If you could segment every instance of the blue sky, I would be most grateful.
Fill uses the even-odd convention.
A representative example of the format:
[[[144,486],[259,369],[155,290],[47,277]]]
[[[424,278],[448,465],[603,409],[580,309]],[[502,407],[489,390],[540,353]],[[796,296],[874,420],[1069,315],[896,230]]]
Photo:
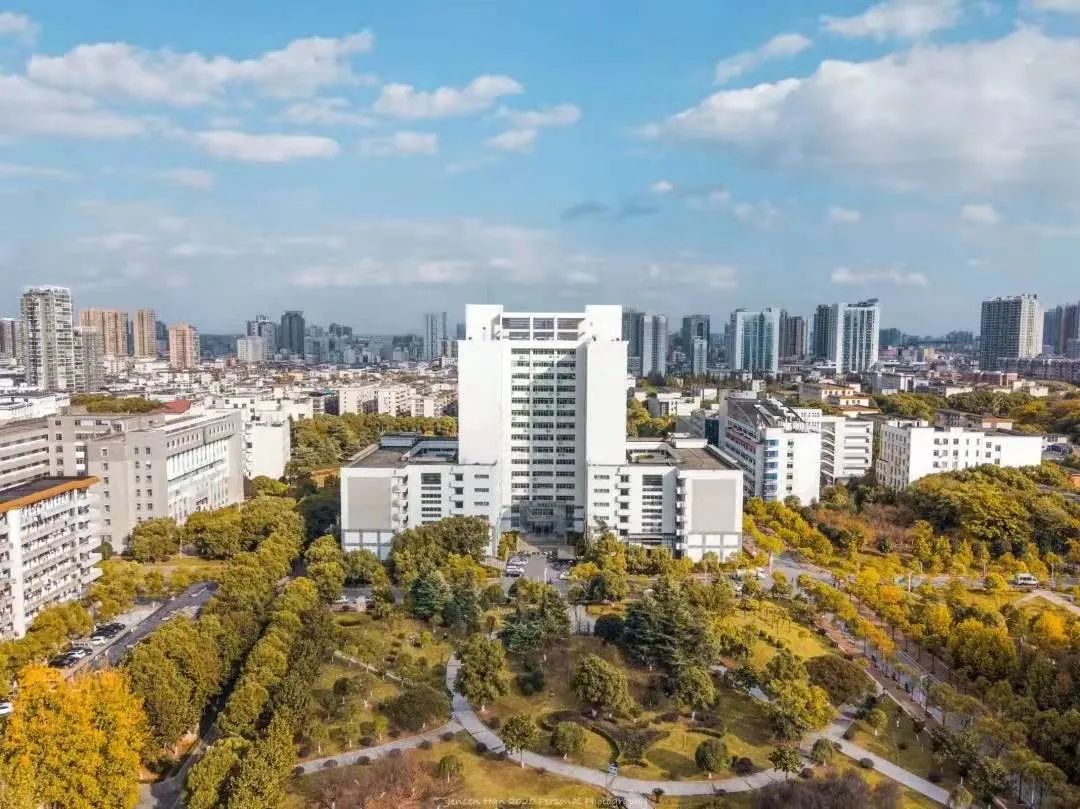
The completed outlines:
[[[981,297],[1035,291],[1049,304],[1080,297],[1080,0],[887,0],[879,3],[710,0],[706,2],[357,2],[171,4],[93,0],[4,4],[0,1],[0,314],[14,314],[24,284],[69,284],[79,306],[155,307],[165,321],[191,320],[207,331],[235,330],[255,313],[302,307],[313,322],[344,321],[367,333],[417,329],[421,312],[492,300],[517,308],[560,309],[611,302],[665,312],[673,319],[696,310],[724,319],[733,308],[773,306],[808,314],[817,303],[879,297],[886,323],[919,333],[975,327]]]

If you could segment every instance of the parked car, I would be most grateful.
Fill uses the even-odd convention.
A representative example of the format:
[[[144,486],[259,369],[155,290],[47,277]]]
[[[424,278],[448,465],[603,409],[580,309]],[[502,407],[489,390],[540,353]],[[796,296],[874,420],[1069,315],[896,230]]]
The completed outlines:
[[[1039,580],[1033,575],[1029,573],[1016,573],[1013,582],[1016,587],[1029,587],[1034,588],[1039,586]]]
[[[8,701],[0,701],[0,716],[6,716],[11,714],[13,710],[12,702]]]

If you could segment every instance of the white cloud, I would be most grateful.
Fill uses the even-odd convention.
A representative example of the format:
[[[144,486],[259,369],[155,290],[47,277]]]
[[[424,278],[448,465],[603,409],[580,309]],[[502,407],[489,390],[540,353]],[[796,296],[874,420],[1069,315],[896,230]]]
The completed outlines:
[[[664,195],[672,193],[675,189],[675,184],[668,180],[658,180],[650,185],[649,189],[652,194]]]
[[[732,265],[689,261],[671,261],[669,262],[653,262],[645,266],[644,274],[646,282],[667,284],[682,284],[698,287],[704,286],[710,289],[735,289],[738,285],[738,270]]]
[[[14,12],[2,11],[0,15],[0,37],[10,36],[28,40],[33,39],[37,32],[37,27],[31,19],[25,15]]]
[[[775,36],[759,48],[742,52],[718,62],[715,69],[715,81],[719,84],[724,84],[746,73],[752,72],[769,61],[793,57],[809,48],[812,43],[810,39],[798,33],[783,33]]]
[[[12,75],[0,75],[0,136],[17,136],[38,135],[80,138],[120,138],[141,134],[146,128],[145,122],[102,110],[87,96],[40,86],[22,76]]]
[[[208,190],[214,187],[216,183],[216,175],[209,171],[191,168],[175,168],[152,172],[152,177],[176,186],[198,190]]]
[[[842,285],[849,285],[886,284],[898,286],[928,286],[928,281],[924,273],[914,272],[904,272],[895,268],[855,270],[844,267],[838,267],[832,271],[830,280],[835,284]]]
[[[869,8],[862,14],[849,17],[823,17],[822,26],[831,33],[846,37],[862,38],[866,37],[881,40],[894,38],[905,39],[920,39],[936,32],[950,28],[960,20],[963,10],[963,0],[887,0]]]
[[[1068,14],[1080,14],[1080,0],[1030,0],[1032,6],[1037,9],[1043,11],[1049,11]]]
[[[167,50],[147,51],[126,43],[117,42],[80,45],[60,57],[33,55],[27,67],[27,75],[36,82],[96,95],[125,97],[139,101],[184,106],[206,103],[230,87],[246,86],[272,97],[288,98],[312,95],[322,87],[358,81],[349,64],[351,57],[372,50],[374,38],[371,32],[366,31],[337,38],[315,37],[294,40],[281,49],[264,53],[257,58],[238,60],[222,56],[208,57],[198,53],[178,53]]]
[[[50,167],[34,165],[5,163],[0,162],[0,178],[52,179],[57,180],[68,180],[75,179],[77,175],[69,171]]]
[[[373,106],[375,112],[392,117],[411,119],[440,118],[467,115],[487,110],[502,97],[519,94],[524,91],[524,87],[512,78],[500,75],[483,75],[474,79],[463,88],[441,87],[431,92],[419,91],[412,85],[397,83],[384,85]]]
[[[574,285],[594,285],[598,283],[599,279],[595,273],[580,269],[578,270],[572,270],[566,273],[562,278],[566,283]]]
[[[579,121],[581,117],[581,109],[575,105],[567,103],[525,111],[517,111],[504,108],[499,110],[498,117],[508,120],[513,127],[519,129],[533,129],[569,126]]]
[[[970,224],[987,225],[993,225],[999,223],[1001,217],[995,208],[989,204],[981,203],[983,204],[967,204],[962,207],[960,213],[961,219],[965,222]]]
[[[328,97],[299,102],[289,106],[279,115],[279,120],[300,125],[347,126],[369,127],[376,122],[370,116],[350,110],[348,99],[336,97]]]
[[[94,236],[83,237],[77,240],[77,245],[84,248],[98,249],[113,252],[121,251],[132,247],[150,244],[153,240],[145,234],[134,232],[119,231],[117,232],[110,232]]]
[[[363,153],[370,156],[395,156],[402,157],[435,155],[438,151],[439,139],[437,134],[403,130],[385,136],[363,139],[360,143],[360,148]]]
[[[998,40],[936,46],[927,45],[867,62],[824,61],[813,75],[716,93],[691,108],[643,129],[645,137],[710,144],[775,167],[842,172],[896,186],[910,187],[920,185],[975,187],[1003,184],[1055,185],[1071,190],[1080,165],[1080,39],[1054,38],[1024,27]]]
[[[510,129],[487,139],[486,144],[490,147],[499,151],[524,153],[531,151],[537,136],[537,129]]]
[[[731,213],[738,221],[758,228],[767,229],[776,225],[780,218],[781,214],[780,210],[772,204],[766,201],[759,203],[751,203],[739,202],[731,205]]]
[[[281,163],[304,158],[328,158],[337,156],[341,149],[335,140],[320,136],[272,134],[255,134],[226,130],[214,130],[194,133],[190,137],[200,149],[219,159],[247,162]]]
[[[838,224],[855,224],[861,221],[862,215],[859,210],[838,206],[829,206],[827,214],[830,222]]]

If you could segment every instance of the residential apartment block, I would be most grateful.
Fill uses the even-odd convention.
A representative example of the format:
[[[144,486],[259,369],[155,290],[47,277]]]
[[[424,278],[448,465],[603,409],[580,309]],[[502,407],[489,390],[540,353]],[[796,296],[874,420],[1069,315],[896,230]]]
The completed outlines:
[[[1040,303],[1037,295],[1020,295],[1009,297],[1000,297],[982,301],[979,366],[982,371],[1001,370],[1004,361],[1037,357],[1043,350],[1043,316]]]
[[[1009,467],[1035,466],[1041,463],[1043,441],[1042,436],[1001,430],[973,430],[960,427],[937,428],[922,420],[891,419],[881,429],[881,445],[875,468],[879,484],[895,489],[903,489],[926,475],[970,468],[987,464]]]

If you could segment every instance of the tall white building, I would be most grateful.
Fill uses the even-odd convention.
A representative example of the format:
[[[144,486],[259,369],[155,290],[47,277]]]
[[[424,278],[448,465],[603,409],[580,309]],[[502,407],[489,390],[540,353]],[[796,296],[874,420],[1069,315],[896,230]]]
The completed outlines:
[[[84,595],[86,588],[102,571],[94,565],[100,560],[94,496],[90,490],[97,481],[94,477],[68,478],[43,477],[0,492],[0,640],[22,637],[36,615],[46,608],[77,599]]]
[[[23,354],[27,384],[48,391],[76,391],[75,347],[72,297],[69,289],[55,286],[27,287],[21,300],[22,334]]]
[[[719,448],[743,470],[745,494],[772,501],[794,496],[805,506],[819,500],[822,457],[821,410],[811,408],[793,409],[772,398],[727,397],[727,415],[719,420]]]
[[[269,359],[269,344],[267,338],[259,336],[246,336],[237,339],[236,344],[237,360],[242,363],[251,364],[263,362]]]
[[[1001,370],[1003,360],[1031,358],[1037,356],[1042,352],[1043,330],[1043,318],[1038,295],[1024,295],[983,300],[981,310],[980,351],[980,370]]]
[[[426,361],[431,361],[449,354],[448,348],[447,317],[446,312],[425,313],[424,320],[423,350],[422,359]]]
[[[860,373],[869,369],[877,363],[881,323],[880,308],[876,299],[851,304],[843,303],[818,305],[814,318],[813,351],[815,358],[832,363],[838,374]]]
[[[79,393],[93,393],[101,390],[104,386],[106,352],[102,334],[96,329],[83,327],[74,329],[73,334],[75,353],[75,391]]]
[[[625,435],[625,374],[628,346],[622,338],[622,312],[619,306],[588,306],[578,313],[511,313],[496,305],[468,305],[466,312],[466,337],[458,345],[459,439],[425,439],[416,435],[388,436],[378,445],[368,448],[342,470],[342,535],[345,548],[367,547],[385,556],[395,532],[453,515],[481,516],[493,526],[493,543],[502,531],[514,529],[533,535],[570,536],[605,526],[630,541],[665,545],[684,552],[702,554],[705,548],[726,554],[738,549],[741,520],[741,474],[699,440],[683,445],[653,441],[649,446],[629,444]]]
[[[780,325],[780,311],[769,308],[758,312],[737,310],[731,314],[731,344],[728,348],[729,366],[734,370],[746,371],[761,375],[772,375],[778,372]]]
[[[655,374],[661,376],[666,375],[666,367],[668,343],[667,315],[626,310],[621,313],[621,337],[627,344],[628,357],[626,370],[636,376],[647,377]]]
[[[864,476],[870,471],[873,465],[873,442],[874,424],[870,420],[824,415],[820,417],[821,447],[821,475],[823,483],[830,485]]]
[[[876,474],[879,483],[892,489],[904,489],[915,481],[927,475],[970,468],[988,464],[1009,467],[1036,466],[1042,462],[1042,436],[1003,430],[972,430],[959,427],[937,428],[922,420],[892,419],[882,427],[880,451],[876,463]]]

